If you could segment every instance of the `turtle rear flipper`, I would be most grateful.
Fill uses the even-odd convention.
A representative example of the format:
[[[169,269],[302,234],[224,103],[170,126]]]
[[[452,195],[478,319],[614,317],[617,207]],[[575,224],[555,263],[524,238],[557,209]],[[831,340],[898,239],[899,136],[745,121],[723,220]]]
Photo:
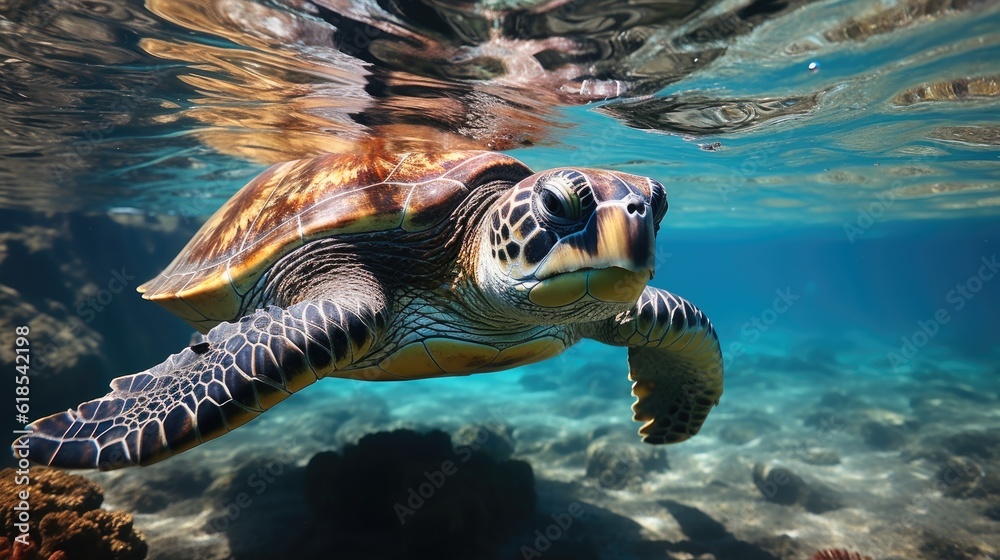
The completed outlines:
[[[307,301],[284,308],[270,307],[255,312],[234,323],[223,323],[210,330],[205,342],[189,347],[149,370],[115,379],[111,384],[112,392],[102,398],[83,403],[78,408],[37,420],[29,426],[31,432],[27,437],[31,461],[57,467],[110,469],[154,463],[224,434],[248,422],[288,396],[332,372],[344,368],[364,356],[385,320],[382,312],[356,312],[357,306],[350,310],[329,301]]]

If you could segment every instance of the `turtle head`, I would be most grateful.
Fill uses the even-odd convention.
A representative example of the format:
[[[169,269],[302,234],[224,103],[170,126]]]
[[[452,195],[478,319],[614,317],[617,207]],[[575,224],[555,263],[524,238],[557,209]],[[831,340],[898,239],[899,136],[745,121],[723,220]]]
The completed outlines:
[[[662,184],[649,178],[618,172],[591,169],[559,168],[538,173],[521,180],[496,203],[484,227],[480,255],[480,276],[501,299],[543,322],[574,322],[606,318],[631,308],[652,276],[654,268],[655,234],[667,208],[666,192]]]

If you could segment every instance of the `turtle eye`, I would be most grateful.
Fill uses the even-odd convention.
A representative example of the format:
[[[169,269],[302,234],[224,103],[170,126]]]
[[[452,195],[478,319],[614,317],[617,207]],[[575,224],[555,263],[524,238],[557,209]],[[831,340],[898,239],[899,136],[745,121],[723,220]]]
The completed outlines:
[[[552,185],[544,187],[539,196],[542,206],[549,217],[557,219],[557,221],[568,221],[573,219],[574,210],[569,200],[567,200],[567,193],[562,192]]]
[[[554,176],[540,182],[537,189],[536,206],[540,218],[555,225],[569,225],[580,220],[582,213],[582,206],[579,194],[574,187],[573,181],[561,176]]]
[[[654,223],[659,224],[667,211],[668,207],[668,203],[665,188],[660,182],[649,179],[651,191],[650,202],[654,219]]]

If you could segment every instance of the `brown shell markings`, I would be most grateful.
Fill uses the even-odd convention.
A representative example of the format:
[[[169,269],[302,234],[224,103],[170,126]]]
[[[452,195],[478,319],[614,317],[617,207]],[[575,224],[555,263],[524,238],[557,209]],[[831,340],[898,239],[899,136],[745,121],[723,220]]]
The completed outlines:
[[[391,230],[418,231],[431,227],[445,219],[470,192],[469,184],[494,169],[516,181],[532,172],[512,157],[490,152],[453,152],[387,155],[383,154],[330,155],[278,164],[266,170],[240,190],[208,220],[162,274],[139,287],[144,298],[157,302],[204,333],[217,323],[236,318],[242,306],[242,298],[278,259],[308,242],[329,236]]]

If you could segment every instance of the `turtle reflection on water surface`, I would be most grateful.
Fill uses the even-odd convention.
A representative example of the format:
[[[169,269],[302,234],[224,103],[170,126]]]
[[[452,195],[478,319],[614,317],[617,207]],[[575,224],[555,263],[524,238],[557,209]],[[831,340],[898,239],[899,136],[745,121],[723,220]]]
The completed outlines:
[[[154,463],[237,428],[299,390],[324,377],[375,380],[403,380],[498,371],[551,358],[584,337],[629,349],[629,374],[637,400],[632,407],[644,441],[657,444],[683,441],[696,433],[722,393],[722,359],[717,335],[703,312],[672,293],[646,286],[654,270],[655,234],[668,206],[664,186],[649,178],[605,170],[562,168],[535,173],[514,158],[491,152],[442,152],[417,154],[332,155],[275,165],[248,184],[213,215],[169,266],[139,290],[204,333],[203,340],[145,371],[112,380],[110,394],[32,423],[26,436],[32,460],[52,466],[106,469]]]

